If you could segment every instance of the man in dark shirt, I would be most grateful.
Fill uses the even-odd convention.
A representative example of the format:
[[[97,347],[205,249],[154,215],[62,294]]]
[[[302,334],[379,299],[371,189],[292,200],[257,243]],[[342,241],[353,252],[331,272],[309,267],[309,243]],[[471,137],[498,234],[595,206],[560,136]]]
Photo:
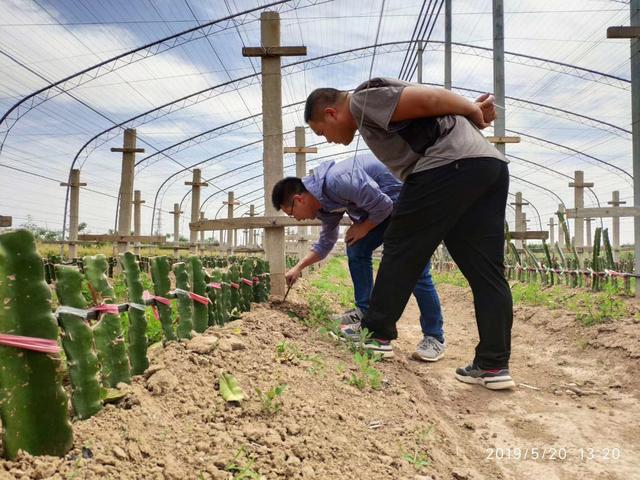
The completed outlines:
[[[317,89],[308,96],[305,109],[305,120],[317,135],[324,136],[329,142],[350,144],[357,130],[374,154],[404,183],[393,215],[384,236],[384,253],[372,295],[370,307],[360,325],[372,332],[372,343],[386,344],[397,337],[396,322],[400,317],[417,279],[440,242],[444,241],[451,255],[469,282],[472,291],[480,340],[476,348],[475,357],[469,365],[456,369],[456,378],[463,382],[478,384],[494,390],[515,387],[509,371],[509,360],[511,347],[512,303],[510,288],[504,277],[504,224],[509,182],[507,162],[503,155],[486,141],[478,129],[486,128],[496,118],[492,97],[484,96],[474,103],[449,91],[385,78],[376,78],[363,83],[351,93],[330,88]],[[342,332],[348,337],[357,337],[357,329],[347,328]]]

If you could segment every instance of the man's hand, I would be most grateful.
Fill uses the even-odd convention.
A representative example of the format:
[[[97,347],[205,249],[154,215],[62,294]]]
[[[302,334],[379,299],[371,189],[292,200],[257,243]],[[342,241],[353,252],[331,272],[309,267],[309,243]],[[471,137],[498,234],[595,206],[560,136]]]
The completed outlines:
[[[365,222],[357,223],[352,224],[347,230],[345,234],[345,243],[349,246],[353,245],[367,235],[369,231],[373,229],[375,226],[372,222],[366,221]]]
[[[301,270],[296,267],[294,267],[285,273],[285,279],[288,287],[292,285],[300,278],[301,274]]]
[[[495,99],[492,94],[487,93],[480,96],[476,99],[474,103],[479,107],[482,113],[483,123],[484,127],[479,125],[474,120],[474,122],[478,127],[482,129],[490,125],[494,121],[496,117]]]

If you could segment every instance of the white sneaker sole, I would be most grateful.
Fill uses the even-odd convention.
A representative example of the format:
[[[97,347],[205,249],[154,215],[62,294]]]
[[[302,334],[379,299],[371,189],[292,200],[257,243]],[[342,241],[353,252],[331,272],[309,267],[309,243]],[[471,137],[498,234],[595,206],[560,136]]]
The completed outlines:
[[[365,350],[366,349],[375,353],[382,355],[382,358],[388,359],[389,358],[393,358],[395,355],[392,349],[391,350],[383,349],[378,349],[377,347],[371,346],[365,346]]]
[[[466,376],[456,373],[455,375],[458,380],[464,383],[471,384],[477,384],[491,390],[497,390],[510,389],[515,388],[516,384],[510,376],[498,377],[494,377],[487,379]]]
[[[420,354],[420,353],[416,351],[412,353],[412,358],[418,360],[428,362],[434,362],[439,360],[444,357],[445,353],[446,352],[443,352],[437,356],[435,357],[427,357]]]

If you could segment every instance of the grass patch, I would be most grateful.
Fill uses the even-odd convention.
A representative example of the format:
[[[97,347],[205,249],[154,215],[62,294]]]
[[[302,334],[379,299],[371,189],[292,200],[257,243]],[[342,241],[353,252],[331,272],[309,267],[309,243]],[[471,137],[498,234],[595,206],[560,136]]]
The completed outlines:
[[[346,265],[345,257],[341,256],[337,256],[331,258],[318,272],[317,276],[310,282],[311,287],[319,293],[324,293],[328,294],[343,307],[353,307],[354,297],[354,293],[348,268]]]
[[[629,315],[629,311],[623,300],[621,289],[615,285],[609,284],[604,286],[604,291],[596,292],[584,289],[574,289],[559,285],[544,288],[539,282],[527,283],[518,283],[511,285],[513,303],[536,306],[543,306],[550,309],[565,309],[576,314],[576,318],[583,326],[589,326],[619,320]],[[448,284],[468,288],[468,283],[460,271],[442,272],[434,272],[433,275],[435,283]]]
[[[468,282],[459,270],[454,270],[446,272],[440,272],[432,271],[432,277],[437,286],[438,283],[454,285],[460,287],[468,288],[469,286]]]

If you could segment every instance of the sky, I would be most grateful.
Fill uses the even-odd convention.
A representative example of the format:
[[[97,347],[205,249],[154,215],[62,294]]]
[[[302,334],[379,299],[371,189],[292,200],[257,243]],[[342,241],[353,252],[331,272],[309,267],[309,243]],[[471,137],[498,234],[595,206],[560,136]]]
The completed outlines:
[[[123,145],[122,125],[137,129],[140,165],[136,169],[135,187],[143,196],[142,230],[150,234],[153,205],[160,209],[161,233],[171,232],[173,203],[181,203],[183,212],[190,212],[189,171],[198,163],[210,185],[203,192],[205,217],[226,216],[222,203],[231,189],[239,201],[235,216],[246,214],[252,202],[259,213],[263,210],[260,60],[241,56],[242,47],[260,45],[259,13],[236,15],[270,2],[253,0],[0,0],[0,110],[3,114],[22,99],[43,88],[121,54],[214,20],[221,20],[203,36],[201,29],[173,44],[104,67],[68,81],[22,105],[17,121],[0,125],[0,215],[13,215],[15,227],[29,220],[54,230],[62,229],[65,200],[65,183],[72,165],[81,169],[81,180],[89,184],[80,192],[80,222],[87,222],[87,231],[101,234],[114,227],[122,156],[109,150]],[[631,102],[629,40],[605,38],[607,26],[629,25],[629,2],[612,0],[506,0],[505,5],[505,69],[507,134],[521,136],[521,143],[507,145],[512,177],[510,193],[523,192],[529,230],[546,229],[561,200],[571,209],[575,195],[569,183],[575,169],[585,171],[585,180],[596,185],[585,197],[585,206],[606,206],[614,189],[632,206]],[[349,90],[372,76],[398,77],[423,3],[419,0],[352,1],[298,0],[280,3],[282,45],[306,45],[307,57],[284,57],[282,81],[284,144],[293,145],[293,128],[303,125],[302,102],[313,89],[324,85]],[[452,0],[452,84],[455,92],[471,97],[493,90],[491,0]],[[424,53],[422,82],[442,86],[444,79],[444,7],[438,16],[433,15],[434,27]],[[306,144],[318,146],[318,153],[307,155],[309,169],[323,161],[351,158],[355,146],[328,145],[307,129]],[[633,219],[621,219],[622,243],[633,242]],[[285,174],[295,174],[294,155],[284,155]],[[187,213],[181,225],[183,235],[188,235]],[[510,206],[506,214],[512,229],[514,213]],[[358,143],[359,152],[366,152],[366,145]]]

